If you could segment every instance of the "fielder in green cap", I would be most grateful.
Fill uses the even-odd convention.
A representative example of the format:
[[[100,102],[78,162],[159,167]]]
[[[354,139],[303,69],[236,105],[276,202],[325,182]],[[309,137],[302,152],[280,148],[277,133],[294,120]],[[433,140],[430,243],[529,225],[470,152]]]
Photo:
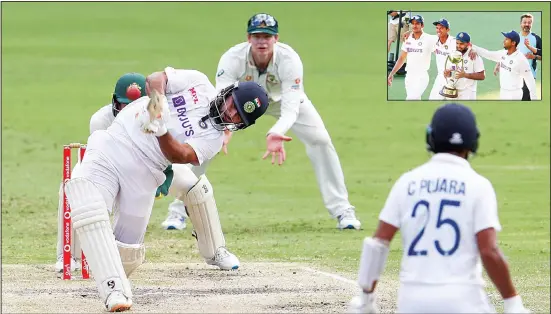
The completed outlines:
[[[318,112],[304,91],[303,64],[300,57],[294,49],[288,45],[279,42],[279,23],[275,17],[267,13],[257,13],[247,20],[247,41],[236,45],[223,54],[219,62],[216,77],[216,89],[220,90],[236,81],[245,82],[250,81],[258,83],[265,88],[268,93],[270,102],[267,114],[277,119],[266,135],[266,150],[263,158],[271,157],[272,163],[282,165],[286,158],[284,143],[293,139],[285,134],[292,131],[305,146],[307,154],[313,166],[324,204],[331,217],[336,220],[338,229],[360,229],[362,223],[355,217],[355,207],[349,202],[347,189],[339,158],[330,136]]]
[[[118,113],[125,106],[131,102],[141,97],[146,95],[145,86],[145,78],[142,74],[138,73],[127,73],[120,77],[115,85],[115,89],[113,94],[112,101],[113,119]]]

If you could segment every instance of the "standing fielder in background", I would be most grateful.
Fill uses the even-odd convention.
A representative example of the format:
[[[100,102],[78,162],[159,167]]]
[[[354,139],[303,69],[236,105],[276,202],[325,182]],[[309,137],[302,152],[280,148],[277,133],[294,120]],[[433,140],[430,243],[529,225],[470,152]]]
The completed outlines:
[[[126,311],[132,306],[132,291],[127,276],[143,263],[145,256],[144,238],[157,188],[166,180],[164,170],[173,163],[174,177],[168,193],[184,201],[191,220],[196,230],[199,250],[206,260],[208,254],[213,263],[220,259],[236,258],[226,250],[215,201],[212,186],[203,174],[199,179],[187,166],[175,167],[176,163],[200,165],[215,156],[222,147],[224,129],[240,130],[249,127],[267,110],[268,98],[262,87],[255,83],[231,84],[218,93],[203,73],[191,70],[178,70],[168,67],[164,71],[151,74],[146,80],[146,92],[151,97],[143,97],[125,107],[107,130],[99,130],[91,134],[87,143],[87,151],[78,173],[66,183],[65,190],[72,212],[73,227],[78,236],[106,310],[111,311]],[[109,211],[117,199],[118,205],[112,228],[109,219]]]
[[[485,292],[481,261],[489,276],[504,300],[504,313],[528,313],[512,282],[507,263],[497,244],[496,232],[502,230],[498,217],[495,191],[490,181],[473,170],[468,161],[468,155],[477,151],[479,134],[474,114],[468,107],[457,104],[447,104],[437,109],[427,130],[426,139],[428,149],[435,154],[428,162],[402,175],[394,185],[379,216],[379,225],[373,237],[365,237],[360,262],[358,282],[362,292],[350,302],[349,312],[360,313],[378,313],[374,290],[385,266],[390,243],[399,228],[403,247],[397,307],[397,313],[496,313]]]
[[[283,143],[292,139],[284,135],[291,129],[305,146],[307,154],[314,168],[324,204],[333,218],[337,219],[337,229],[360,229],[361,224],[355,215],[355,210],[349,201],[343,173],[337,153],[329,135],[319,114],[305,93],[303,85],[303,65],[299,56],[290,46],[278,42],[278,21],[270,14],[257,14],[250,18],[247,24],[248,41],[234,46],[223,54],[219,62],[216,77],[216,89],[220,90],[232,82],[237,81],[255,81],[266,89],[270,99],[270,103],[267,114],[278,118],[277,122],[267,133],[266,140],[267,150],[263,157],[272,156],[272,165],[277,155],[280,166],[284,162],[286,155]]]
[[[517,48],[529,61],[534,79],[536,79],[537,67],[537,60],[542,60],[542,42],[541,37],[531,31],[534,18],[533,15],[526,13],[520,17],[521,26],[520,41]],[[522,88],[523,92],[522,100],[527,101],[531,100],[529,90],[525,81]],[[500,67],[500,63],[497,63],[494,70],[494,75],[497,75]]]
[[[96,112],[92,116],[90,120],[90,134],[97,130],[106,130],[112,123],[119,112],[129,103],[141,97],[146,95],[145,90],[145,84],[146,78],[142,74],[136,73],[126,73],[117,80],[113,94],[111,103],[102,107]],[[57,260],[55,266],[56,273],[61,274],[63,270],[63,201],[64,203],[62,190],[63,184],[60,183],[58,209],[58,224],[57,247]],[[75,254],[80,254],[80,245],[77,237],[72,236],[71,251]],[[71,261],[71,270],[80,270],[80,255],[73,257]],[[80,166],[80,162],[74,165],[72,172],[73,174],[79,170]]]
[[[517,47],[520,41],[520,35],[513,30],[507,33],[501,33],[505,36],[503,44],[504,50],[496,51],[490,51],[472,44],[471,51],[482,57],[500,63],[499,77],[500,83],[500,100],[521,100],[523,95],[523,84],[526,83],[531,99],[536,99],[536,89],[535,80],[529,65],[528,61],[524,55],[518,51]]]
[[[469,57],[470,43],[470,34],[461,31],[456,38],[456,48],[463,56],[463,64],[461,67],[460,71],[456,72],[456,77],[457,81],[456,86],[458,94],[456,100],[476,100],[477,86],[477,80],[485,80],[485,71],[483,62],[481,58],[475,58],[474,60]],[[444,70],[444,77],[451,77],[451,70]]]
[[[423,32],[424,22],[421,15],[416,15],[411,18],[410,23],[412,29],[412,33],[406,40],[401,49],[403,51],[392,70],[389,74],[387,80],[388,86],[392,85],[393,78],[397,71],[407,62],[406,68],[405,85],[407,95],[405,100],[421,100],[422,95],[428,86],[429,80],[428,70],[430,69],[431,53],[435,51],[439,37],[435,35],[431,35]]]

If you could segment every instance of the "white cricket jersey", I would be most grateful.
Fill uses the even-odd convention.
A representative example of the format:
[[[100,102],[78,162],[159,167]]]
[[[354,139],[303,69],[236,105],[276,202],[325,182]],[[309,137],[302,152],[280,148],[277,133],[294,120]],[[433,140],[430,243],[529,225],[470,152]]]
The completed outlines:
[[[434,51],[436,59],[437,71],[437,75],[443,75],[445,68],[445,63],[448,56],[451,52],[456,51],[456,38],[452,36],[448,35],[447,40],[443,43],[441,43],[440,39],[437,40],[435,49]]]
[[[431,57],[431,53],[435,51],[437,42],[440,38],[436,35],[427,34],[423,32],[419,38],[420,39],[415,39],[411,33],[402,46],[401,50],[407,53],[406,67],[407,75],[415,75],[415,74],[428,71],[430,67]]]
[[[112,108],[112,104],[109,104],[102,107],[97,111],[93,114],[90,120],[90,134],[97,130],[105,130],[111,125],[115,118],[113,114]]]
[[[167,125],[168,131],[178,142],[189,144],[195,151],[200,165],[207,160],[212,158],[221,150],[223,141],[223,132],[214,129],[210,120],[202,121],[201,119],[209,113],[209,104],[217,95],[214,87],[203,73],[193,70],[181,70],[168,67],[164,70],[168,78],[165,94],[168,102],[170,113],[170,119]],[[121,126],[125,131],[121,137],[132,141],[139,150],[145,155],[144,162],[154,168],[164,170],[170,163],[162,153],[156,136],[152,134],[147,134],[142,131],[134,116],[149,102],[149,97],[142,97],[128,105],[117,115],[112,127],[108,128],[108,132],[120,134]]]
[[[484,229],[495,228],[497,232],[501,230],[497,212],[497,202],[495,192],[490,181],[474,171],[467,160],[451,154],[440,153],[434,155],[428,162],[402,175],[395,183],[380,214],[379,219],[400,229],[403,248],[400,277],[402,283],[446,284],[450,283],[484,285],[481,262],[475,235]]]
[[[285,134],[291,127],[297,119],[300,104],[308,99],[304,91],[303,82],[303,64],[298,54],[288,45],[281,43],[275,43],[273,49],[273,56],[265,72],[261,74],[255,65],[251,53],[251,44],[244,42],[233,47],[223,54],[219,62],[216,77],[216,90],[220,90],[232,84],[237,81],[254,81],[264,87],[268,94],[269,98],[269,112],[280,112],[280,117],[274,126],[270,129],[269,133]]]
[[[470,47],[464,55],[463,53],[463,71],[466,73],[477,73],[481,72],[485,70],[482,58],[476,58],[473,60],[469,57]],[[478,80],[476,80],[465,78],[460,78],[455,85],[458,90],[464,90],[468,89],[473,91],[477,91],[477,84]]]
[[[499,77],[500,79],[500,88],[506,90],[512,91],[522,89],[523,85],[523,80],[525,81],[530,92],[531,99],[536,99],[536,91],[535,80],[532,74],[530,65],[525,56],[518,50],[509,55],[508,54],[507,50],[489,51],[483,48],[473,45],[472,46],[474,51],[482,57],[500,63]]]

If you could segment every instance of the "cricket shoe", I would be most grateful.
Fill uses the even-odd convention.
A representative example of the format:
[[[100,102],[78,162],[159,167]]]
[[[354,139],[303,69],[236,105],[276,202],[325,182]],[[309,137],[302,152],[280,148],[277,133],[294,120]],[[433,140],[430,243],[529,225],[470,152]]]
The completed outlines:
[[[59,275],[63,273],[63,255],[59,255],[56,262],[55,267],[55,272],[59,274]],[[74,256],[72,256],[71,261],[71,271],[80,271],[81,269],[81,265],[80,261],[77,261]]]
[[[166,220],[162,222],[162,227],[167,230],[182,230],[186,228],[185,216],[175,212],[170,212],[169,216],[166,219]]]
[[[130,309],[132,305],[132,301],[130,298],[126,297],[122,291],[112,291],[108,296],[105,302],[106,310],[109,312],[122,312]]]
[[[211,259],[207,259],[205,260],[208,265],[213,265],[218,267],[223,270],[237,270],[240,264],[238,259],[235,255],[231,253],[224,247],[219,247],[216,252],[214,257]]]
[[[342,230],[347,229],[355,229],[359,230],[361,227],[361,222],[356,218],[354,208],[350,208],[345,210],[342,214],[337,217],[338,221],[337,224],[337,228]]]

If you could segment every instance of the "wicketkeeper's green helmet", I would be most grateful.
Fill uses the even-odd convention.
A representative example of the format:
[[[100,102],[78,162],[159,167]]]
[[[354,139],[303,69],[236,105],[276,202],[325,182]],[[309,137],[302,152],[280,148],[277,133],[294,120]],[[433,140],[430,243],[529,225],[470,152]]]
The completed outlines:
[[[141,97],[146,96],[146,92],[145,85],[146,80],[145,76],[139,73],[131,72],[133,73],[127,73],[120,77],[116,83],[112,99],[112,103],[113,113],[115,117],[121,109],[120,104],[128,104],[137,99]],[[141,91],[140,95],[136,99],[135,95],[129,95],[127,92],[131,86],[135,85]]]

